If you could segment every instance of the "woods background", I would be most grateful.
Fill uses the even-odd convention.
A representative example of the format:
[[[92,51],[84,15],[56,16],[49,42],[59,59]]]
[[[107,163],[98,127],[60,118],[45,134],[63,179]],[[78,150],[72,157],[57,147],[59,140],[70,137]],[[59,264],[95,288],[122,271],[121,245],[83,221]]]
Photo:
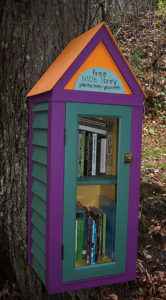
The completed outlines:
[[[155,12],[157,9],[157,1],[153,0],[108,0],[102,1],[98,0],[67,0],[1,0],[0,5],[0,92],[1,117],[0,119],[1,131],[1,164],[0,168],[1,172],[0,229],[0,272],[3,280],[10,279],[12,272],[18,287],[21,299],[85,299],[85,295],[81,298],[81,294],[76,292],[64,295],[48,296],[37,276],[27,264],[27,195],[28,119],[28,101],[25,96],[68,43],[69,41],[87,30],[102,21],[106,21],[115,37],[119,38],[121,30],[128,20],[133,24],[133,28],[139,25],[137,23],[138,18],[141,13],[145,14],[150,10],[154,15],[153,20],[157,23]],[[150,107],[154,107],[153,97],[149,99]],[[145,82],[141,82],[143,86]],[[125,43],[128,43],[127,38]]]

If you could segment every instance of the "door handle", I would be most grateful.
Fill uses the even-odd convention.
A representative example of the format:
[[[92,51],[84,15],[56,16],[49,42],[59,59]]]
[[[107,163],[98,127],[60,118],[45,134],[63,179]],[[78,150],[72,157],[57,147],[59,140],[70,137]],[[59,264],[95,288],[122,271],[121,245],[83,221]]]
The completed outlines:
[[[131,153],[125,153],[124,156],[124,162],[127,163],[131,163],[133,160],[133,154]]]

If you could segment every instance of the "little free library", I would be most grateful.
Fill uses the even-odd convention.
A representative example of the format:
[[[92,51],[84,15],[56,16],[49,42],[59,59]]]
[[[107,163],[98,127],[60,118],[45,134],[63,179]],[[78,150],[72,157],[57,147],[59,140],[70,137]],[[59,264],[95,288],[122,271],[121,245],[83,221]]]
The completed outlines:
[[[140,173],[141,151],[141,135],[144,92],[107,26],[103,22],[70,42],[27,95],[30,107],[29,122],[28,225],[28,263],[36,272],[50,294],[134,280],[136,275],[137,241]]]

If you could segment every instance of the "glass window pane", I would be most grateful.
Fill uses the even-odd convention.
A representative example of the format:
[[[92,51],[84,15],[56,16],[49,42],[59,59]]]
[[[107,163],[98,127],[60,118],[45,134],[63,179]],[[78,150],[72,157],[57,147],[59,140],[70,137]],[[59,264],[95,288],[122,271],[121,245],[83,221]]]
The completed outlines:
[[[115,249],[115,243],[116,203],[116,191],[117,157],[118,125],[118,119],[97,118],[85,117],[80,116],[78,122],[78,136],[77,181],[76,217],[75,230],[75,267],[111,262],[114,261]]]

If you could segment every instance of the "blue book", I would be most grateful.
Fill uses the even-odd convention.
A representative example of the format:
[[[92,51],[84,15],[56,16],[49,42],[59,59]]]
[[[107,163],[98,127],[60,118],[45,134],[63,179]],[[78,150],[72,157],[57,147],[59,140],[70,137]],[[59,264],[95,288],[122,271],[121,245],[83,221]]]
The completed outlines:
[[[106,256],[107,256],[112,260],[114,259],[115,243],[115,231],[116,213],[116,202],[114,201],[110,198],[103,196],[105,195],[100,195],[99,201],[99,205],[106,215]]]
[[[91,230],[91,236],[90,251],[90,264],[95,264],[95,251],[96,235],[96,224],[94,219],[92,217]]]

